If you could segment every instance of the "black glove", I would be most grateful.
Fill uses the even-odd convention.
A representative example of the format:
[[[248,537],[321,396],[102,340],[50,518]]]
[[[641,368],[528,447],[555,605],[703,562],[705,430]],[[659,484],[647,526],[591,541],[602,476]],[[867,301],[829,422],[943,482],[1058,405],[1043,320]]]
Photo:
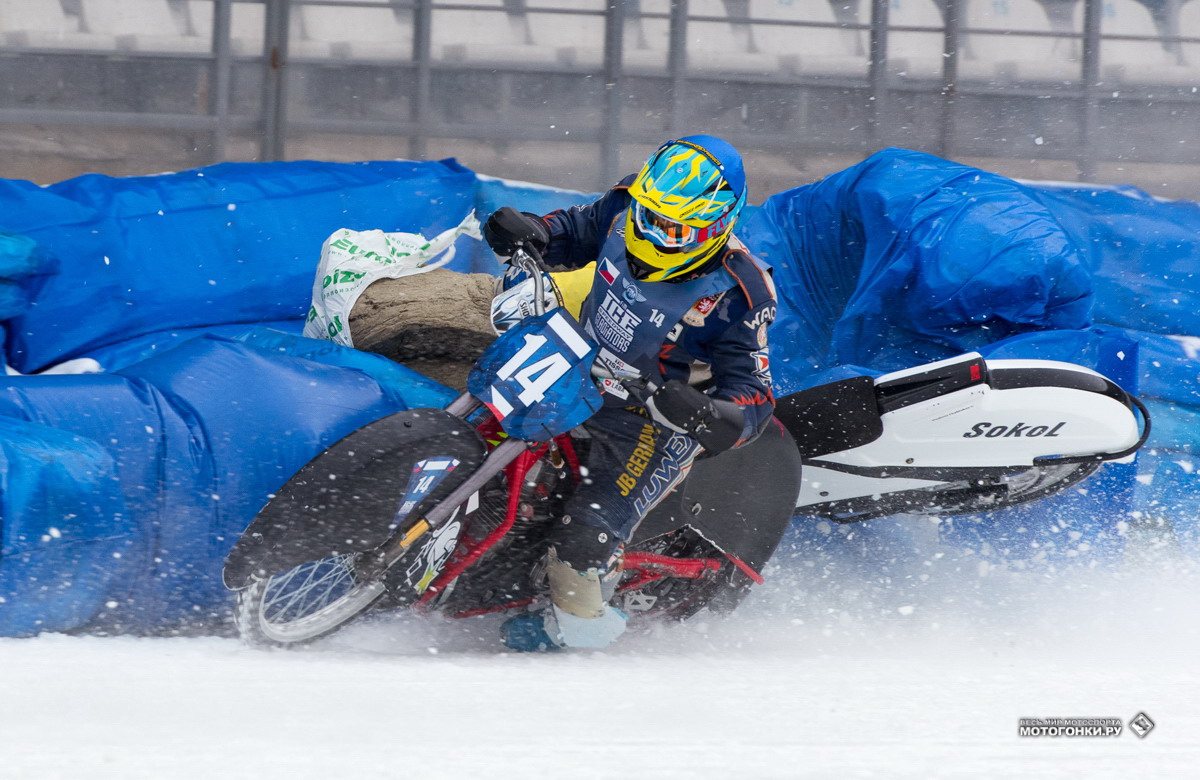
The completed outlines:
[[[744,411],[734,402],[713,398],[677,379],[669,381],[646,400],[645,405],[654,419],[674,430],[692,435],[708,452],[719,452],[732,448],[741,437],[745,420]]]
[[[499,258],[509,258],[520,245],[528,245],[540,254],[544,252],[549,242],[548,228],[541,217],[506,206],[499,209],[488,218],[483,227],[482,233],[485,240]]]

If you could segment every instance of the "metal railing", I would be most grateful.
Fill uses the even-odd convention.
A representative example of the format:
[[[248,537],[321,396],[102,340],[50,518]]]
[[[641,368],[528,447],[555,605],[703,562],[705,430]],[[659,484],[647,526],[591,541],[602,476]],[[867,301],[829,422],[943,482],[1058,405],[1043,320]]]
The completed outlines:
[[[621,171],[620,148],[625,143],[650,143],[703,125],[694,105],[696,94],[720,93],[715,102],[757,92],[799,105],[838,106],[849,116],[863,118],[862,127],[839,128],[835,118],[801,118],[759,125],[734,123],[722,131],[734,142],[751,147],[865,153],[896,142],[946,155],[977,154],[988,142],[962,123],[987,121],[977,107],[998,97],[1015,100],[1033,116],[1049,98],[1061,112],[1058,144],[1052,149],[998,149],[994,156],[1043,156],[1076,161],[1080,178],[1093,178],[1099,162],[1113,158],[1196,163],[1185,133],[1199,119],[1196,88],[1183,84],[1110,87],[1102,79],[1101,54],[1108,41],[1144,41],[1165,45],[1200,44],[1200,36],[1100,34],[1104,0],[1083,0],[1082,31],[972,29],[965,21],[966,0],[939,0],[943,26],[892,25],[890,0],[869,0],[869,20],[858,22],[803,21],[761,18],[749,13],[717,15],[691,14],[689,0],[671,0],[668,11],[645,10],[634,0],[610,0],[605,8],[528,7],[524,0],[504,0],[504,4],[448,3],[420,0],[211,0],[211,46],[209,52],[119,51],[102,52],[53,47],[0,47],[2,57],[52,63],[86,61],[98,68],[137,61],[194,66],[204,104],[194,111],[55,107],[30,100],[0,104],[0,124],[162,129],[208,133],[208,161],[225,160],[233,134],[257,135],[259,159],[284,159],[291,134],[310,132],[407,138],[410,157],[423,158],[430,139],[474,139],[487,142],[566,141],[595,144],[598,187],[612,182]],[[435,52],[436,14],[445,10],[496,15],[547,14],[604,20],[599,60],[591,64],[479,60],[451,61]],[[855,30],[869,39],[861,73],[767,71],[754,73],[702,70],[689,64],[689,26],[703,23],[794,28],[799,36]],[[373,8],[411,15],[411,49],[406,56],[384,59],[293,56],[296,14],[305,6]],[[1054,83],[962,81],[964,40],[997,35],[1077,41],[1080,47],[1079,78]],[[565,98],[560,113],[586,107],[585,117],[568,121],[569,137],[562,127],[529,121],[538,111],[514,100],[490,114],[483,100],[482,118],[467,122],[438,106],[447,101],[448,84],[472,84],[472,78],[499,92],[529,90],[549,79],[588,85],[587,97],[574,106]],[[1180,116],[1177,133],[1182,149],[1155,144],[1123,148],[1100,124],[1106,108],[1144,104],[1147,98]],[[323,77],[347,72],[357,85],[390,78],[396,105],[382,115],[339,115],[322,109],[322,100],[336,97],[336,90],[321,90]],[[898,77],[888,43],[901,32],[942,36],[940,79]],[[627,22],[633,19],[665,21],[668,41],[661,70],[628,68],[625,47]],[[237,6],[262,6],[262,52],[235,51],[233,31],[234,11]],[[643,93],[658,101],[654,121],[631,121],[629,101]],[[298,95],[299,84],[310,90],[311,110]],[[257,102],[247,97],[259,85]]]

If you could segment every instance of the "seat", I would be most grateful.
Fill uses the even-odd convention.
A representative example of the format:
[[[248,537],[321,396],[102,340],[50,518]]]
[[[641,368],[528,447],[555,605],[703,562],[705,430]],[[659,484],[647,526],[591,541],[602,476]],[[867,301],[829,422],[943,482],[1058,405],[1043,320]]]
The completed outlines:
[[[623,68],[633,73],[661,74],[666,71],[669,57],[671,0],[630,0],[626,7],[626,20],[623,47]],[[667,14],[669,18],[647,18],[645,14]]]
[[[0,39],[6,47],[49,49],[88,49],[111,50],[116,48],[116,41],[112,36],[80,31],[79,17],[66,15],[60,2],[45,2],[41,0],[0,0]]]
[[[263,51],[265,15],[264,6],[260,4],[233,3],[231,11],[231,47],[235,56],[261,56]],[[200,38],[211,42],[214,24],[214,0],[188,0],[188,14],[193,34]]]
[[[1036,0],[967,0],[966,29],[999,31],[1004,34],[967,33],[963,56],[959,61],[960,79],[969,80],[1027,82],[1077,82],[1081,79],[1080,47],[1077,39],[1026,35],[1022,32],[1055,32],[1044,7]]]
[[[409,8],[396,9],[384,0],[376,7],[341,5],[356,0],[324,0],[328,4],[299,6],[302,36],[299,51],[313,50],[313,56],[324,56],[320,53],[326,46],[330,56],[335,59],[370,60],[410,60],[412,56],[413,32],[413,10]]]
[[[780,64],[777,57],[759,52],[754,41],[752,26],[748,23],[728,21],[730,16],[749,16],[748,0],[690,0],[689,5],[689,20],[687,26],[687,62],[689,71],[758,74],[774,74],[780,71]],[[716,21],[701,20],[696,17],[720,17]]]
[[[604,58],[606,22],[604,14],[608,5],[608,0],[527,0],[527,9],[532,44],[548,53],[554,61],[564,65],[593,69],[601,68]],[[562,8],[591,11],[595,13],[584,15],[553,13],[549,11]]]
[[[1189,0],[1183,4],[1178,19],[1178,29],[1180,35],[1200,39],[1200,0]],[[1193,43],[1182,43],[1181,48],[1181,53],[1184,63],[1183,67],[1195,74],[1200,74],[1200,42]]]
[[[432,55],[435,60],[453,62],[516,64],[553,61],[553,53],[541,50],[531,39],[529,15],[519,8],[520,3],[502,0],[472,0],[473,4],[486,6],[495,10],[473,11],[442,9],[435,3],[432,14]]]
[[[942,55],[944,40],[944,21],[939,7],[934,0],[890,0],[889,25],[894,26],[907,26],[932,28],[927,32],[900,31],[890,30],[888,36],[888,49],[889,71],[910,79],[942,79],[945,60]]]
[[[135,51],[188,52],[206,52],[210,50],[210,41],[188,34],[165,0],[83,0],[80,7],[82,23],[87,32],[113,37],[118,49]]]
[[[836,30],[825,28],[755,24],[753,30],[753,40],[759,52],[776,57],[784,69],[795,74],[864,75],[868,68],[868,48],[864,32],[859,30]],[[799,22],[837,23],[837,19],[828,0],[749,0],[750,15],[757,20]]]
[[[1101,31],[1104,36],[1115,34],[1145,36],[1150,40],[1133,41],[1102,39],[1100,50],[1101,72],[1105,81],[1136,84],[1188,84],[1197,82],[1197,72],[1186,66],[1183,57],[1177,52],[1171,52],[1160,38],[1162,34],[1147,7],[1136,0],[1105,0],[1101,22]]]

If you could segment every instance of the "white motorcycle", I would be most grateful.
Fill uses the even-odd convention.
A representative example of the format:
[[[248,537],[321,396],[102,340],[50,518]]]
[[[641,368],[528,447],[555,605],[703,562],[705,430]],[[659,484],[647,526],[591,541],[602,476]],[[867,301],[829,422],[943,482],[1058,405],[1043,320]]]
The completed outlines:
[[[794,436],[802,455],[802,486],[795,513],[849,522],[897,513],[968,514],[1003,508],[1042,498],[1081,482],[1105,462],[1129,459],[1145,443],[1150,431],[1149,413],[1139,400],[1099,373],[1073,364],[1042,360],[984,360],[978,353],[967,354],[873,378],[862,376],[819,386],[778,399],[776,415]]]

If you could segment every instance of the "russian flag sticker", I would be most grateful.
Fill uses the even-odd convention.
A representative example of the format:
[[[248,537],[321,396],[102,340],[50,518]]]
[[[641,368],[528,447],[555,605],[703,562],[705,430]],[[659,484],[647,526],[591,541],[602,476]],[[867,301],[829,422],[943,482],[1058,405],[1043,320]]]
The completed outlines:
[[[605,257],[598,266],[598,273],[609,285],[613,285],[619,273],[617,268]]]

